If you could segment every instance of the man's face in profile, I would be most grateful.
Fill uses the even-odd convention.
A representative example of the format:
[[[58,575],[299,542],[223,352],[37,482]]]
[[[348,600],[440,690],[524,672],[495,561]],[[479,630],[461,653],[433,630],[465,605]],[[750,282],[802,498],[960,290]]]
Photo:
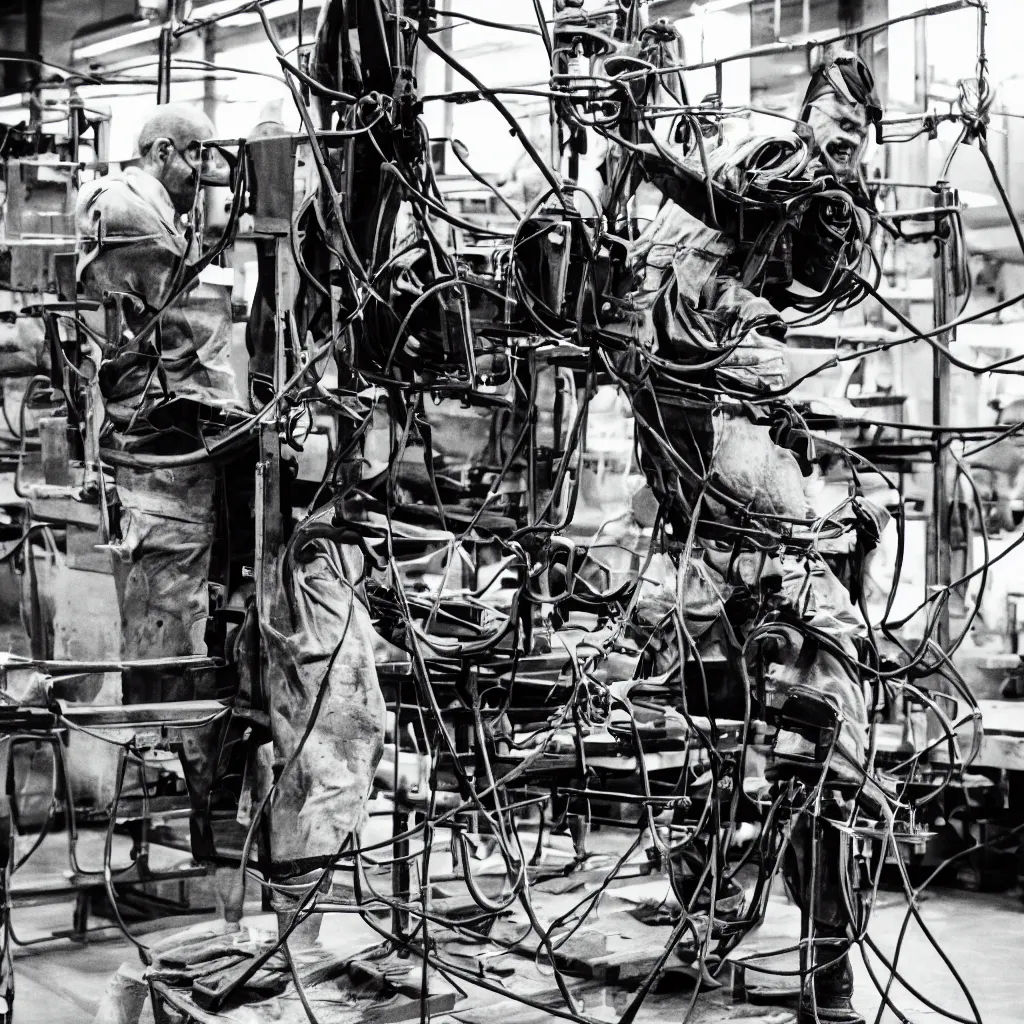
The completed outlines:
[[[813,100],[808,118],[808,123],[813,133],[816,146],[825,162],[836,175],[843,178],[852,176],[861,162],[867,142],[868,124],[865,107],[848,101],[832,91]]]

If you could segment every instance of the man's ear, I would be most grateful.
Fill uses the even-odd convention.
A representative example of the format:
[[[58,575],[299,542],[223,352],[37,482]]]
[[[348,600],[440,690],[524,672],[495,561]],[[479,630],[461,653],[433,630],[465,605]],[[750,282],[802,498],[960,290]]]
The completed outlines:
[[[157,138],[153,143],[149,151],[151,158],[162,164],[168,163],[173,156],[175,147],[169,139],[165,138]]]

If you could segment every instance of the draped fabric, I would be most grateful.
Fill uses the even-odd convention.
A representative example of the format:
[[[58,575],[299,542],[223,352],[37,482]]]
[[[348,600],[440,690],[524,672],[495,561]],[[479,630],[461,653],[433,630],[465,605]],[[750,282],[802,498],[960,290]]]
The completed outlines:
[[[278,625],[265,620],[261,624],[267,662],[267,693],[270,709],[275,785],[270,807],[271,855],[275,871],[287,875],[320,865],[336,856],[348,835],[362,826],[365,803],[383,750],[385,709],[375,666],[373,626],[357,587],[362,574],[362,557],[358,550],[319,536],[295,546],[295,559],[286,558],[278,602]]]
[[[768,301],[743,285],[728,259],[737,251],[734,241],[700,222],[669,200],[634,245],[630,258],[640,285],[630,298],[634,327],[645,347],[668,359],[679,362],[681,368],[716,361],[715,372],[724,382],[753,391],[784,386],[788,371],[781,343],[786,328],[780,316]]]
[[[118,467],[115,479],[121,508],[120,541],[113,545],[115,581],[122,620],[122,657],[132,660],[206,654],[205,631],[208,612],[208,581],[215,526],[215,470],[205,463],[196,466],[149,470]],[[123,674],[125,703],[139,703],[193,698],[179,672],[128,668]]]

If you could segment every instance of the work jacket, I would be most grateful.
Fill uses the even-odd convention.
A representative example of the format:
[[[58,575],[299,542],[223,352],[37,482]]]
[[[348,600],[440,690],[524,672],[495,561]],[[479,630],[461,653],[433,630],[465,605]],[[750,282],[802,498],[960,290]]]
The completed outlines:
[[[76,226],[79,242],[79,278],[88,297],[102,301],[107,295],[120,296],[126,330],[117,344],[107,343],[100,379],[109,418],[117,425],[130,420],[141,405],[145,411],[174,397],[221,407],[238,404],[230,356],[232,318],[228,288],[196,276],[192,269],[198,258],[197,247],[186,238],[167,191],[159,181],[141,169],[132,167],[89,183],[80,192],[76,210]],[[155,314],[159,314],[158,328],[140,341],[135,338]]]

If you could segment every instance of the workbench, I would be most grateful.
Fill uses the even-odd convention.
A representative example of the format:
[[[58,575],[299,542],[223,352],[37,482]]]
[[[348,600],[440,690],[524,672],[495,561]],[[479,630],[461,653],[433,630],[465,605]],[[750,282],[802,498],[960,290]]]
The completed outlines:
[[[983,700],[978,702],[982,712],[983,736],[980,752],[971,767],[995,768],[1015,771],[1024,771],[1024,701],[1002,700]]]

